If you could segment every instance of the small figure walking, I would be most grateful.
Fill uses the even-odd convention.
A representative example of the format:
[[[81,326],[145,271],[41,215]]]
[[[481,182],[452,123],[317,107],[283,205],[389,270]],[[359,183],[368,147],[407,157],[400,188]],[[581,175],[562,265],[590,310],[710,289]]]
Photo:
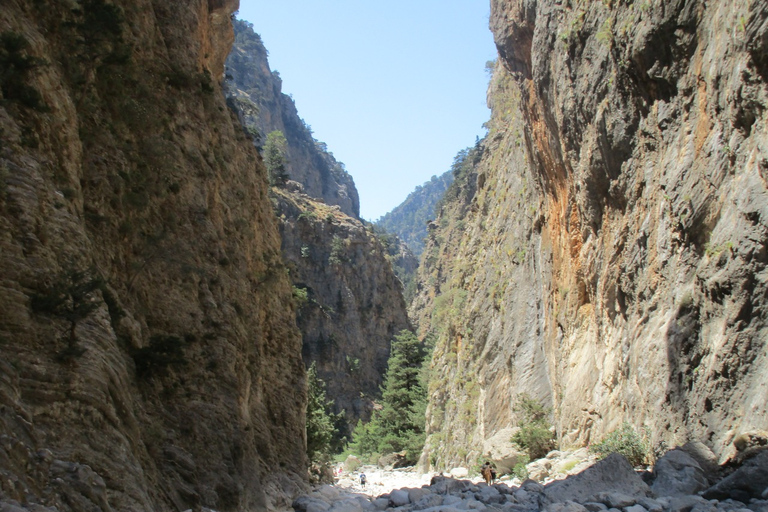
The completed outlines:
[[[365,473],[361,473],[360,476],[360,483],[363,488],[365,488],[366,481],[366,477]]]

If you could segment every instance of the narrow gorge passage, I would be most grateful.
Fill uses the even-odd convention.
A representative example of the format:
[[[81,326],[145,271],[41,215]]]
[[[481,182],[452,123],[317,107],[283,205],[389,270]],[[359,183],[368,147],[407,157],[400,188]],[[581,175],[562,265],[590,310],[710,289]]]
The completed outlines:
[[[765,512],[768,505],[768,350],[766,324],[768,241],[768,58],[768,7],[761,0],[491,0],[488,19],[498,57],[489,63],[487,135],[466,141],[453,160],[375,224],[360,217],[366,207],[351,173],[302,119],[279,74],[271,68],[257,24],[237,18],[238,0],[5,0],[0,13],[0,510],[154,510],[276,511],[477,510],[576,512]],[[383,471],[415,478],[405,489],[375,488]],[[494,486],[479,482],[479,468],[488,461],[499,474]],[[355,491],[365,471],[371,484],[364,495]]]

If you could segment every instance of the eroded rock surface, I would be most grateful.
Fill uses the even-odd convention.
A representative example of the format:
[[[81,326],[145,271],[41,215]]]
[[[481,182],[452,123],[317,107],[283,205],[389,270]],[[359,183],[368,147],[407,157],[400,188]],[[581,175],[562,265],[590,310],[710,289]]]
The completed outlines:
[[[659,450],[701,440],[722,461],[731,455],[731,442],[738,433],[764,428],[768,421],[768,356],[765,315],[768,230],[768,129],[764,50],[767,13],[762,2],[717,1],[621,2],[493,0],[491,23],[500,57],[487,95],[493,111],[487,138],[472,149],[431,229],[422,260],[421,290],[412,306],[422,334],[438,333],[434,364],[443,370],[429,395],[427,459],[439,468],[465,464],[478,458],[484,441],[519,422],[513,407],[516,395],[524,392],[551,407],[559,442],[566,448],[594,443],[626,421],[648,428],[651,445]]]
[[[277,223],[268,200],[265,171],[256,152],[226,104],[218,83],[233,36],[229,15],[238,7],[235,0],[35,2],[8,0],[0,10],[0,31],[4,66],[0,110],[0,446],[0,508],[67,510],[182,510],[204,507],[220,510],[271,509],[291,502],[275,485],[297,494],[305,479],[304,428],[305,379],[289,284],[282,261]]]

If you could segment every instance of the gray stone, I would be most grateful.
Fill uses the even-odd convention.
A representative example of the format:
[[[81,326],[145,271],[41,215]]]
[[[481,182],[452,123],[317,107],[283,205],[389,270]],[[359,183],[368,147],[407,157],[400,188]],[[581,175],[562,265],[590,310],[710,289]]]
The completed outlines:
[[[635,472],[627,460],[622,456],[614,453],[578,474],[570,476],[564,480],[551,483],[545,487],[542,499],[543,504],[562,502],[570,500],[579,502],[588,501],[600,501],[609,506],[627,506],[635,503],[637,499],[648,496],[650,492],[649,488]],[[618,505],[606,502],[600,499],[594,500],[588,499],[599,493],[618,493],[628,496],[631,502],[622,502]]]
[[[389,506],[389,498],[380,497],[375,499],[372,503],[376,510],[378,510],[382,511],[388,508]]]
[[[695,494],[706,489],[709,485],[708,479],[696,459],[681,449],[672,449],[658,460],[653,470],[654,479],[651,489],[657,496],[678,496]]]
[[[358,500],[353,498],[354,499],[346,499],[334,502],[328,512],[364,512],[364,508]]]
[[[593,496],[591,500],[603,503],[609,508],[621,509],[632,506],[636,503],[638,498],[619,492],[602,492]]]
[[[717,478],[719,468],[718,457],[708,446],[698,441],[690,441],[683,445],[680,449],[686,452],[697,461],[699,465],[710,480],[710,483],[714,483]]]
[[[409,501],[411,503],[415,503],[425,497],[432,494],[432,490],[428,488],[408,488],[402,489],[408,493]]]
[[[503,495],[501,495],[497,489],[491,486],[481,486],[479,490],[474,494],[474,498],[486,504],[497,503],[495,504],[501,503],[506,501]]]
[[[450,505],[454,505],[459,503],[463,501],[462,499],[457,496],[450,495],[443,497],[443,505],[449,506]]]
[[[605,504],[598,502],[594,502],[591,501],[583,503],[583,504],[586,509],[590,512],[603,512],[608,510],[608,508]]]
[[[397,507],[409,504],[410,502],[408,492],[403,490],[393,490],[389,496],[390,506]]]
[[[543,510],[543,512],[588,512],[588,509],[582,505],[573,501],[567,501],[560,503],[553,503],[546,506]]]
[[[444,504],[444,496],[439,495],[435,494],[429,494],[424,496],[417,500],[414,500],[414,496],[410,496],[411,502],[413,505],[413,510],[421,510],[428,509],[434,507],[438,507]]]
[[[645,497],[638,500],[638,504],[642,505],[644,508],[650,512],[662,512],[664,507],[663,507],[662,503],[657,500],[650,498]]]
[[[624,512],[649,512],[646,508],[638,504],[637,504],[630,506],[623,509]]]
[[[681,496],[671,498],[668,508],[668,512],[714,512],[717,510],[715,505],[700,496]]]
[[[318,498],[307,496],[301,496],[295,500],[292,504],[294,511],[299,512],[327,512],[331,507],[328,503]]]
[[[442,476],[436,476],[431,479],[430,487],[432,488],[432,492],[440,494],[457,494],[473,487],[474,485],[470,480],[458,480]]]
[[[761,453],[745,462],[739,469],[707,490],[703,494],[704,498],[723,500],[729,498],[747,503],[752,499],[759,499],[765,491],[768,480],[768,451],[762,451]]]

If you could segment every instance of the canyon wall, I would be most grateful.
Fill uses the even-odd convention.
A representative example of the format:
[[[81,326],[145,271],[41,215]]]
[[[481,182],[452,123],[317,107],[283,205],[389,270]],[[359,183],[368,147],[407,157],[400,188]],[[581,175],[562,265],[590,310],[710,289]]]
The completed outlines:
[[[421,333],[437,332],[428,420],[429,435],[424,460],[439,466],[476,461],[485,440],[515,423],[514,398],[525,392],[550,407],[561,446],[585,446],[628,421],[647,437],[656,452],[692,439],[702,441],[722,458],[728,457],[735,434],[768,425],[767,318],[768,159],[767,95],[768,10],[762,2],[625,1],[492,0],[491,25],[500,56],[488,91],[492,115],[487,138],[470,151],[431,228],[422,261],[421,288],[412,308]]]
[[[8,0],[0,11],[0,58],[3,64],[0,110],[0,503],[71,510],[183,510],[202,506],[221,510],[264,510],[288,505],[275,499],[300,489],[306,474],[304,415],[306,393],[300,334],[295,325],[295,307],[281,255],[278,225],[270,204],[265,168],[234,113],[226,106],[219,83],[233,37],[230,15],[237,7],[237,0],[55,2]]]
[[[359,217],[359,196],[352,177],[345,171],[343,164],[337,161],[324,143],[315,140],[310,127],[299,115],[293,98],[282,92],[282,81],[278,72],[270,69],[267,51],[258,35],[250,24],[242,20],[234,20],[236,41],[226,62],[227,94],[238,111],[243,124],[252,131],[257,146],[264,144],[269,133],[278,130],[286,137],[286,167],[289,178],[301,184],[308,195],[332,205],[338,205],[345,214],[355,218]]]
[[[360,418],[368,421],[387,366],[391,340],[399,331],[410,327],[401,283],[392,266],[401,270],[402,278],[413,273],[416,262],[404,247],[401,252],[391,239],[386,249],[371,225],[359,220],[358,194],[353,179],[322,143],[315,140],[309,128],[299,116],[292,98],[281,92],[282,83],[278,75],[270,70],[266,50],[248,22],[235,21],[235,45],[227,60],[227,87],[228,103],[235,108],[245,128],[257,146],[266,140],[266,134],[278,130],[285,135],[284,157],[289,181],[285,184],[272,187],[271,196],[278,217],[282,242],[282,252],[299,305],[297,322],[302,335],[302,354],[306,366],[316,362],[318,375],[326,384],[327,396],[334,401],[334,410],[345,414],[338,437],[348,436]]]

